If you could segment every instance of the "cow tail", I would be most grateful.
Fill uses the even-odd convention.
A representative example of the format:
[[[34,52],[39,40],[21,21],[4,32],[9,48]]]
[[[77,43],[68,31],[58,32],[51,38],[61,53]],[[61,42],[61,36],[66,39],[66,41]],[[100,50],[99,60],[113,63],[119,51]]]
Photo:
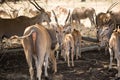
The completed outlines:
[[[23,39],[29,37],[31,35],[33,35],[31,34],[35,31],[33,30],[31,30],[30,33],[21,37],[19,37],[19,39]]]
[[[20,37],[16,35],[13,36],[9,39],[23,39],[29,37],[34,31],[35,30],[31,30],[29,34],[25,35]]]

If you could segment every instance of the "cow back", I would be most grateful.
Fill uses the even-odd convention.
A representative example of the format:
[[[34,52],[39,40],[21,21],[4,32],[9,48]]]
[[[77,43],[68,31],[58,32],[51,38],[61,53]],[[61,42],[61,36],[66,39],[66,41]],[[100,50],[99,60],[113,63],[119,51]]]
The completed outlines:
[[[47,29],[48,32],[52,41],[51,49],[53,50],[53,48],[54,50],[57,43],[56,32],[54,29],[53,29]]]

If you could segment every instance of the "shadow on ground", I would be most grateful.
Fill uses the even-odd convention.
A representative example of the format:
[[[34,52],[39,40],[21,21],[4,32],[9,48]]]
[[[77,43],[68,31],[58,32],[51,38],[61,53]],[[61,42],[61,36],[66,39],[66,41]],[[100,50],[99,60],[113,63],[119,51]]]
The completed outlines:
[[[51,68],[48,69],[49,76],[49,80],[115,80],[116,77],[115,76],[117,72],[116,67],[115,69],[116,64],[115,66],[114,64],[114,68],[110,70],[108,69],[109,61],[109,54],[104,54],[104,52],[103,50],[100,54],[98,51],[89,51],[91,52],[86,52],[82,53],[82,58],[78,60],[75,60],[75,67],[71,67],[69,68],[67,67],[67,63],[62,61],[63,60],[59,60],[57,61],[58,63],[58,72],[56,74],[52,74]],[[29,76],[28,65],[27,65],[25,57],[23,52],[18,52],[16,53],[5,53],[4,57],[0,62],[0,80],[29,80]],[[44,76],[42,75],[43,80],[45,80]],[[1,55],[0,58],[2,57]]]

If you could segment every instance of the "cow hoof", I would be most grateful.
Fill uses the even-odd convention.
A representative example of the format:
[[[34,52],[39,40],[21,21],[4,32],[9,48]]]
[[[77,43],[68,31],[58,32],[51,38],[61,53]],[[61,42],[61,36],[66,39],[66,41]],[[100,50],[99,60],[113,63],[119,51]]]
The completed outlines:
[[[45,80],[49,80],[49,77],[45,77]]]
[[[72,68],[74,68],[74,66],[69,67]]]
[[[119,77],[114,80],[120,80],[120,77]]]
[[[58,72],[56,71],[54,71],[53,74],[54,75]]]

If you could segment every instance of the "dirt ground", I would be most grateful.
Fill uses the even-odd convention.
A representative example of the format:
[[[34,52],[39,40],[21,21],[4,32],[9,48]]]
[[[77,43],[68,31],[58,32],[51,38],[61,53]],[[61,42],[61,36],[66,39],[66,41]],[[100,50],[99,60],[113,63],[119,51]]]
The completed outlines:
[[[78,59],[80,60],[75,60],[75,66],[73,67],[67,67],[67,63],[65,62],[61,59],[57,61],[58,71],[56,74],[53,74],[51,68],[48,69],[49,76],[49,80],[118,80],[115,76],[117,72],[115,63],[114,66],[114,68],[110,70],[108,69],[109,61],[109,54],[105,54],[104,51],[99,52],[97,51],[91,51],[87,52],[83,52],[82,54],[82,58]],[[0,80],[29,80],[29,76],[28,65],[27,65],[25,57],[23,52],[19,51],[21,52],[13,53],[5,53],[4,57],[1,61],[0,59]],[[44,75],[42,75],[42,80],[45,80]],[[0,54],[0,58],[2,57]]]

